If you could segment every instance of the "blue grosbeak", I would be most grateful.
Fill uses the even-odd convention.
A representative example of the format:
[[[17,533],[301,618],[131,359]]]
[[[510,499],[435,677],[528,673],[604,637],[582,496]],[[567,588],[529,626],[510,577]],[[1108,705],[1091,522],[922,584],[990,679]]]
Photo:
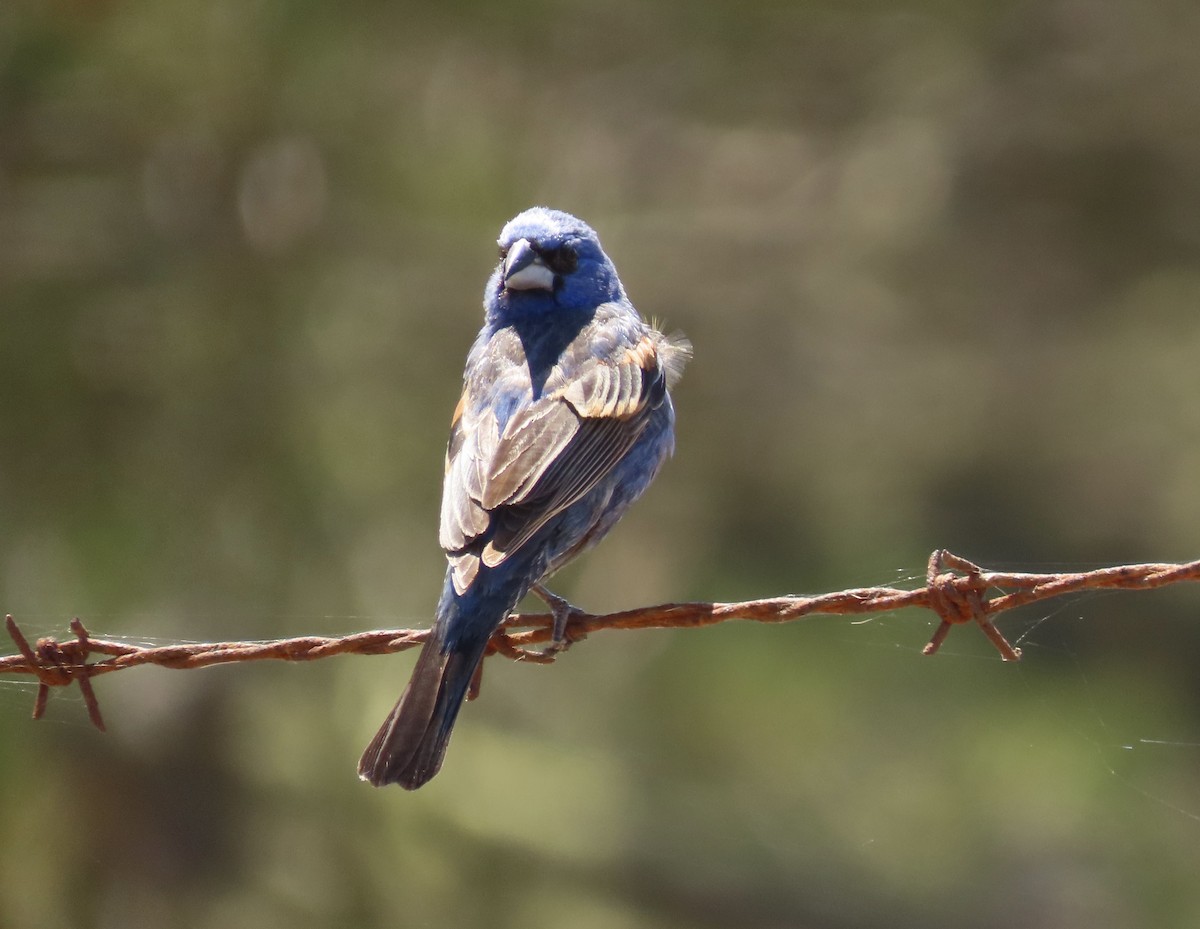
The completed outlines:
[[[485,323],[467,358],[463,392],[453,417],[446,457],[439,537],[449,565],[435,619],[408,686],[360,760],[359,776],[377,786],[394,783],[413,790],[431,779],[440,768],[455,721],[494,631],[531,589],[546,598],[556,616],[551,648],[562,647],[570,606],[541,587],[541,581],[602,538],[650,483],[673,447],[673,411],[669,393],[690,354],[690,345],[679,336],[666,337],[644,322],[629,301],[615,269],[590,226],[568,214],[539,207],[520,213],[500,232],[500,262],[485,287]]]

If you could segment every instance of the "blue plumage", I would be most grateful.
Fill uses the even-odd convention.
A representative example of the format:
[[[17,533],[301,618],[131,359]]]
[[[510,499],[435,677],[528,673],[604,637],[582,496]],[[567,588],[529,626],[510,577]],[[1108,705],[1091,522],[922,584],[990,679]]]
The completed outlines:
[[[510,221],[500,235],[501,259],[484,292],[485,323],[468,356],[462,396],[454,415],[447,450],[439,538],[449,564],[434,623],[406,690],[362,757],[359,776],[377,786],[394,782],[415,790],[438,772],[456,718],[493,632],[531,588],[604,536],[651,481],[673,448],[673,411],[668,393],[690,355],[690,346],[680,338],[664,336],[641,320],[592,228],[560,211],[533,207]]]

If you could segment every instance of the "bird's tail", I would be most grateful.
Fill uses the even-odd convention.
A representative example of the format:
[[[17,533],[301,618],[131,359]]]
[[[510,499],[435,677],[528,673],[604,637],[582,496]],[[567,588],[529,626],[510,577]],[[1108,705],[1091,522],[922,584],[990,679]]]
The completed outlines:
[[[359,777],[377,787],[395,782],[412,791],[430,780],[440,769],[454,724],[483,656],[492,633],[512,607],[492,602],[467,604],[455,595],[448,581],[438,608],[436,620],[417,660],[411,680],[395,706],[363,754],[358,769]]]

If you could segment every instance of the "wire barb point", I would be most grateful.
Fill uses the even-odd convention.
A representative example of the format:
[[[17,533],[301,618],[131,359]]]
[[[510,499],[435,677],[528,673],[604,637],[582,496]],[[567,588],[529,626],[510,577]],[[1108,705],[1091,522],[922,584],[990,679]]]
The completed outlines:
[[[27,670],[38,677],[38,686],[32,716],[35,720],[43,718],[48,702],[49,688],[57,686],[68,686],[73,682],[78,683],[92,724],[100,731],[106,731],[98,700],[90,682],[91,666],[88,660],[92,651],[91,641],[87,629],[79,618],[72,619],[70,626],[76,640],[60,644],[54,637],[40,637],[32,648],[11,613],[6,614],[5,621],[6,629],[24,660]]]
[[[1005,661],[1018,661],[1021,656],[1020,650],[1011,645],[994,624],[991,617],[994,609],[987,595],[988,584],[983,577],[983,568],[944,549],[936,549],[930,556],[927,567],[926,579],[931,609],[940,617],[941,622],[923,651],[924,655],[933,655],[937,653],[953,625],[975,622],[989,639]]]

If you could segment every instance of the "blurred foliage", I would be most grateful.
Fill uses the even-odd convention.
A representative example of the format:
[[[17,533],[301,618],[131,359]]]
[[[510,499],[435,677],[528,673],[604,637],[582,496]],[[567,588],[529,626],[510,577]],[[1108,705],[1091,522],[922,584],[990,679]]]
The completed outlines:
[[[637,306],[691,336],[697,356],[678,392],[678,457],[613,537],[555,584],[592,611],[671,599],[730,599],[908,580],[941,545],[989,565],[1043,569],[1198,557],[1200,523],[1200,6],[1175,0],[1055,0],[1049,3],[322,3],[315,0],[18,0],[0,5],[0,607],[44,635],[80,614],[95,632],[160,640],[242,638],[426,624],[443,570],[434,535],[444,435],[501,223],[535,201],[574,211],[598,228]],[[30,684],[0,685],[0,922],[7,928],[182,926],[952,927],[1195,926],[1200,918],[1200,713],[1196,589],[1088,597],[1005,622],[1027,657],[1004,667],[978,635],[959,630],[936,661],[919,657],[929,622],[905,613],[863,625],[822,618],[791,626],[596,636],[551,669],[491,665],[438,779],[414,796],[357,784],[354,760],[406,678],[408,658],[353,658],[305,667],[133,672],[98,684],[111,734],[91,733],[76,694],[58,694],[46,723],[29,725]]]

